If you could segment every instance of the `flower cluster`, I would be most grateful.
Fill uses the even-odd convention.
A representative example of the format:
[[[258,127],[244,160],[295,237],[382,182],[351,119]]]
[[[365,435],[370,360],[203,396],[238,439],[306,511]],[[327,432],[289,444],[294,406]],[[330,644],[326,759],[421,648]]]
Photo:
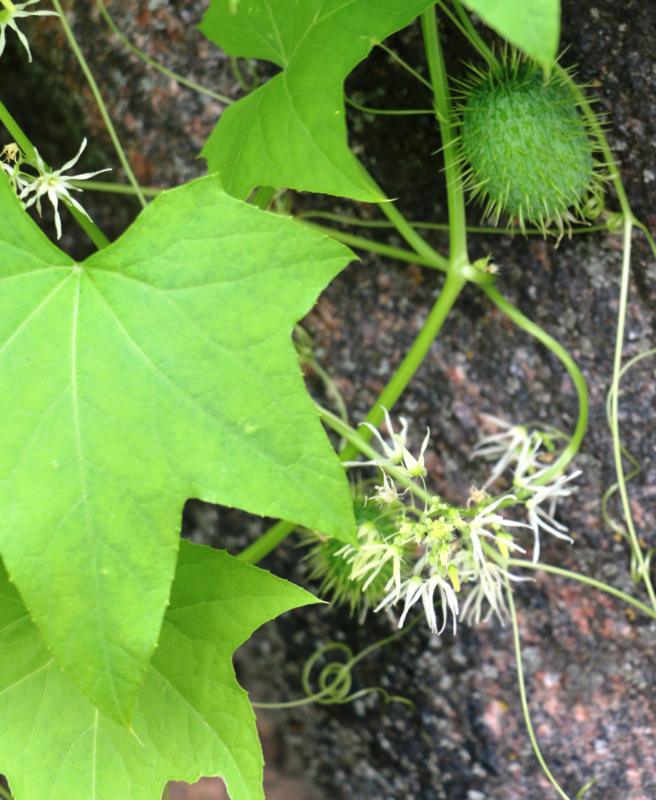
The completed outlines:
[[[530,432],[526,426],[512,425],[496,417],[485,415],[485,419],[495,425],[500,432],[481,438],[473,450],[470,458],[482,457],[487,460],[496,460],[485,487],[491,485],[509,468],[513,468],[513,490],[523,495],[523,502],[528,513],[528,522],[534,533],[533,563],[538,563],[540,552],[540,529],[562,539],[572,542],[567,527],[555,519],[558,502],[572,494],[575,489],[567,485],[581,474],[580,469],[568,475],[548,476],[557,441],[565,438],[559,431],[540,429]]]
[[[351,581],[364,581],[362,587],[365,591],[384,569],[389,575],[382,597],[375,610],[390,609],[399,602],[404,603],[398,626],[402,627],[411,608],[421,601],[431,631],[441,634],[451,615],[455,633],[458,616],[481,619],[483,601],[489,605],[489,614],[495,613],[500,617],[505,608],[503,597],[507,578],[515,578],[491,561],[488,548],[496,546],[497,555],[506,558],[510,550],[522,551],[505,528],[531,527],[527,524],[507,519],[499,513],[502,506],[513,504],[517,499],[513,494],[491,499],[484,490],[471,493],[475,508],[455,508],[436,496],[429,496],[422,482],[426,473],[424,456],[430,440],[429,431],[416,458],[407,447],[408,423],[401,418],[401,433],[395,433],[389,414],[384,411],[390,438],[387,442],[377,430],[373,430],[384,454],[381,458],[363,462],[351,462],[353,466],[376,465],[382,473],[382,485],[376,486],[376,494],[369,498],[395,523],[385,535],[371,521],[359,526],[359,547],[345,546],[335,553],[350,565]],[[474,585],[461,608],[457,599],[464,583]],[[438,626],[434,603],[439,594],[442,608],[442,625]],[[397,488],[392,474],[402,477],[407,485],[403,494]],[[416,503],[418,497],[422,498],[419,508]],[[421,486],[414,483],[420,478]]]
[[[79,202],[70,195],[70,191],[83,191],[70,182],[74,180],[86,180],[111,169],[109,168],[79,175],[65,175],[64,173],[76,164],[88,143],[85,137],[76,156],[55,172],[47,168],[35,147],[33,160],[28,160],[15,143],[6,146],[0,155],[0,165],[23,202],[24,209],[36,204],[37,211],[41,216],[41,199],[46,195],[54,210],[57,239],[61,238],[62,228],[58,205],[60,199],[67,205],[75,208],[90,220],[89,215]],[[23,164],[32,167],[38,172],[36,176],[22,170]]]

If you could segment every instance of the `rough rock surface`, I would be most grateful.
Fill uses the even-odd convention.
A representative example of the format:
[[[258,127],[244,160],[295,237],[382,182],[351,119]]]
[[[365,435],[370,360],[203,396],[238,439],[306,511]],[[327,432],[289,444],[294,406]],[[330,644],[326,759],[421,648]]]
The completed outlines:
[[[534,757],[521,715],[511,631],[492,623],[433,638],[423,623],[357,665],[353,688],[379,686],[413,701],[415,709],[396,703],[386,706],[373,694],[353,704],[268,712],[260,721],[268,757],[269,796],[312,800],[549,800],[556,797]],[[584,797],[608,800],[647,800],[656,796],[656,705],[654,701],[656,626],[608,596],[574,582],[538,573],[535,581],[516,588],[530,712],[547,763],[571,798],[593,776],[597,781]],[[559,513],[576,538],[575,546],[544,540],[542,560],[595,576],[629,593],[642,594],[631,582],[626,547],[603,524],[599,499],[614,478],[604,404],[612,368],[621,252],[620,237],[600,232],[560,243],[501,235],[471,237],[472,258],[490,253],[501,269],[499,290],[567,347],[582,367],[591,392],[591,426],[576,465],[583,470],[578,493]],[[485,411],[519,422],[540,420],[570,431],[576,418],[576,394],[559,361],[507,321],[475,287],[468,287],[396,410],[411,419],[411,441],[417,445],[429,424],[435,446],[427,458],[431,487],[459,504],[486,473],[481,465],[467,461]],[[595,87],[635,214],[656,230],[656,27],[652,0],[563,0],[563,64],[579,63],[579,78]],[[420,267],[364,254],[330,286],[306,321],[319,361],[337,381],[354,421],[360,421],[412,343],[438,293],[443,277]],[[219,102],[195,94],[141,63],[107,33],[93,4],[68,4],[74,26],[141,183],[169,187],[203,173],[203,162],[194,160],[222,109]],[[35,63],[29,68],[11,33],[3,64],[2,98],[50,162],[59,163],[71,156],[84,134],[94,143],[83,163],[85,170],[118,165],[101,120],[55,20],[45,18],[33,28]],[[299,698],[302,664],[317,648],[332,641],[345,642],[356,652],[394,632],[388,618],[370,616],[362,628],[343,611],[326,606],[293,612],[264,627],[236,654],[237,673],[256,701]],[[348,114],[354,149],[409,218],[445,222],[446,208],[436,123],[429,117],[376,117],[355,111]],[[226,57],[194,30],[206,3],[120,0],[109,8],[128,37],[165,65],[235,99],[241,91]],[[643,467],[629,491],[639,533],[648,548],[656,546],[654,499],[656,492],[656,370],[648,358],[635,367],[623,384],[621,411],[624,442]],[[381,108],[424,108],[431,97],[379,50],[350,77],[346,88],[360,103]],[[656,264],[641,234],[636,231],[625,356],[653,347],[656,303]],[[262,532],[265,523],[234,511],[189,502],[183,520],[183,535],[237,552]],[[84,203],[110,237],[118,235],[138,209],[135,202],[86,193]],[[289,539],[262,564],[281,576],[307,584],[299,552]],[[378,209],[330,198],[294,197],[294,210],[317,208],[379,219]],[[407,61],[424,70],[421,41],[416,24],[389,42]],[[459,34],[446,24],[444,30],[449,72],[461,75],[464,49]],[[193,789],[172,785],[171,797],[222,798],[220,782],[209,781]],[[63,246],[81,257],[88,249],[71,222]],[[400,247],[396,233],[363,234]],[[315,376],[308,375],[309,389],[325,402]],[[445,236],[430,233],[429,240],[445,252]],[[478,209],[469,209],[471,223],[479,223]]]

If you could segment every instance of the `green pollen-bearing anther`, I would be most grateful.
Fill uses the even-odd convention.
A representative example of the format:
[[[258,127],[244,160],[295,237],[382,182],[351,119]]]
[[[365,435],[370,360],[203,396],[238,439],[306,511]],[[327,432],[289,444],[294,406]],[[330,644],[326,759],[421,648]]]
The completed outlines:
[[[503,212],[518,220],[521,228],[528,222],[545,230],[552,222],[562,231],[570,220],[583,217],[583,207],[590,196],[601,196],[601,177],[595,172],[594,147],[570,90],[562,78],[554,74],[546,81],[540,68],[514,55],[504,60],[499,70],[477,75],[465,92],[465,101],[461,108],[462,121],[461,142],[463,160],[469,165],[467,180],[473,194],[485,204],[485,212],[497,223]]]

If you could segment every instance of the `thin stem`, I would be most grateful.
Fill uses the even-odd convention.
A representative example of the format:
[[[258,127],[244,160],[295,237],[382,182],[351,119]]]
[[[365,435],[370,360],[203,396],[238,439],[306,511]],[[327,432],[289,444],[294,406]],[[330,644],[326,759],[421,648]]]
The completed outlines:
[[[380,220],[363,220],[330,212],[316,211],[308,211],[296,215],[296,220],[305,219],[320,218],[358,227],[365,227],[387,229],[397,227],[387,222]],[[514,233],[512,229],[487,227],[467,226],[466,230],[470,233],[508,235],[512,237]],[[409,225],[415,229],[422,229],[448,231],[450,226],[446,223],[436,223],[408,221]],[[572,234],[581,234],[608,230],[607,225],[598,225],[571,229]],[[538,229],[526,228],[521,235],[533,235],[544,236],[544,232]]]
[[[345,95],[345,100],[347,104],[363,112],[372,114],[385,115],[417,115],[434,114],[434,109],[407,110],[390,110],[376,109],[363,106],[350,99],[349,97]]]
[[[11,0],[0,0],[2,4],[8,11],[12,12],[16,11],[16,7],[15,6]]]
[[[460,18],[465,29],[465,34],[470,41],[476,48],[486,61],[491,69],[497,73],[501,73],[501,65],[490,48],[486,44],[475,29],[469,17],[458,0],[452,0],[454,6]],[[448,11],[441,1],[439,3],[443,10]]]
[[[415,70],[411,67],[395,53],[383,43],[379,43],[378,46],[384,50],[406,70],[422,83],[429,89],[432,91],[432,84],[424,78]]]
[[[2,102],[0,102],[0,120],[5,126],[14,140],[19,146],[29,161],[36,162],[36,154],[34,146],[13,118]],[[88,217],[73,206],[68,204],[65,199],[62,199],[73,216],[99,250],[111,244],[109,240],[96,225]],[[51,168],[43,162],[47,170]]]
[[[305,222],[303,218],[297,218],[298,223],[304,226],[328,235],[334,239],[350,246],[387,256],[393,258],[424,266],[435,268],[445,271],[449,268],[447,260],[435,253],[429,258],[411,251],[386,245],[361,237],[339,231],[313,223]]]
[[[514,567],[545,571],[556,575],[584,583],[606,593],[614,596],[628,604],[633,606],[652,618],[656,620],[656,612],[647,605],[616,588],[586,575],[577,573],[558,567],[538,562],[534,563],[526,560],[509,558],[511,559],[499,559],[500,563],[505,567]]]
[[[231,65],[236,78],[242,89],[247,95],[257,88],[259,84],[259,80],[250,62],[249,65],[251,67],[253,80],[250,84],[245,80],[239,66],[237,57],[233,56],[230,56]]]
[[[585,116],[588,123],[598,142],[607,166],[621,206],[624,218],[624,244],[622,265],[620,297],[612,385],[611,422],[614,456],[618,484],[634,557],[639,565],[640,573],[645,583],[652,605],[656,610],[656,597],[647,565],[638,540],[628,499],[622,461],[622,447],[619,435],[618,404],[619,400],[619,388],[630,275],[631,241],[632,229],[635,219],[620,177],[620,173],[600,124],[584,94],[568,73],[556,63],[555,69],[561,74],[573,93]],[[641,228],[646,232],[651,245],[653,241],[648,231],[639,223]]]
[[[509,611],[512,624],[517,667],[518,683],[522,708],[530,740],[537,758],[544,772],[563,800],[570,800],[567,794],[562,790],[550,771],[543,757],[534,732],[529,712],[522,664],[521,647],[518,624],[512,589],[508,578],[505,578]]]
[[[219,101],[224,104],[229,105],[234,103],[234,101],[221,94],[212,91],[186,78],[163,66],[148,56],[127,39],[114,22],[102,0],[95,0],[106,23],[123,44],[142,60],[162,73],[197,92]]]
[[[640,572],[645,583],[652,605],[656,610],[656,597],[649,573],[647,569],[635,528],[629,502],[622,460],[622,449],[619,431],[619,418],[618,414],[619,394],[619,387],[622,365],[622,358],[630,273],[632,215],[625,214],[624,223],[624,245],[622,265],[621,282],[613,376],[611,391],[612,395],[611,406],[611,428],[613,439],[613,447],[618,486],[625,518],[634,554],[640,568]]]
[[[450,241],[450,266],[457,269],[469,264],[467,248],[464,187],[457,143],[456,121],[453,111],[444,61],[440,45],[435,7],[432,6],[421,14],[424,40],[434,95],[436,115],[439,122],[442,137],[448,200]]]
[[[92,191],[122,194],[136,196],[136,191],[131,185],[107,182],[87,180],[81,181],[72,180],[68,182],[73,186]],[[150,187],[140,187],[142,194],[147,197],[156,197],[168,189]]]
[[[384,460],[372,445],[357,431],[338,417],[318,404],[314,403],[323,422],[354,446],[356,450],[366,456],[371,460]],[[384,470],[397,482],[405,487],[410,488],[413,494],[429,505],[432,501],[433,496],[424,488],[408,478],[406,474],[396,466],[385,461]],[[346,460],[340,454],[341,461]]]
[[[298,527],[296,523],[280,520],[248,547],[237,555],[236,558],[250,564],[256,564],[277,546],[290,534]]]
[[[86,77],[102,116],[122,165],[130,182],[134,188],[142,207],[146,208],[146,201],[129,164],[95,80],[81,51],[66,18],[64,11],[59,0],[52,0],[54,6],[58,13],[67,38]]]
[[[654,256],[656,259],[656,243],[653,238],[647,226],[642,223],[633,216],[633,224],[641,230],[646,235]]]
[[[384,417],[383,407],[390,411],[410,381],[421,364],[466,282],[465,278],[457,271],[450,270],[447,274],[442,290],[421,331],[403,361],[367,416],[365,421],[378,428]],[[353,460],[358,451],[350,442],[339,456],[344,461]],[[369,427],[362,427],[361,434],[367,441],[373,435]]]
[[[578,451],[586,431],[588,422],[589,410],[588,389],[584,378],[575,361],[563,346],[536,324],[526,317],[508,301],[493,287],[483,287],[488,296],[513,322],[543,343],[550,350],[554,353],[564,365],[572,379],[578,395],[579,413],[575,430],[567,446],[556,462],[543,477],[533,482],[537,485],[545,484],[563,471]]]

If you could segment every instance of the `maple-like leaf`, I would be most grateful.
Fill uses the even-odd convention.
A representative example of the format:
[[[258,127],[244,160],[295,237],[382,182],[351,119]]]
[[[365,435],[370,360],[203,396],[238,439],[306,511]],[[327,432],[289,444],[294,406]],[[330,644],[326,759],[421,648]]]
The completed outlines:
[[[262,800],[262,756],[253,713],[246,692],[238,686],[230,657],[258,626],[287,610],[317,601],[311,594],[260,569],[248,566],[223,552],[182,541],[171,596],[158,645],[138,695],[132,733],[97,710],[54,659],[0,561],[0,771],[7,775],[16,800],[160,800],[166,780],[196,781],[202,776],[223,776],[232,800]]]
[[[129,725],[137,692],[158,636],[176,564],[183,505],[191,497],[287,519],[353,543],[355,530],[348,483],[305,388],[291,336],[294,323],[307,312],[324,286],[352,257],[346,248],[287,219],[260,211],[223,193],[216,175],[161,195],[117,242],[78,265],[47,240],[19,204],[4,174],[0,174],[0,548],[6,567],[58,661],[103,713]]]
[[[298,3],[287,0],[243,0],[236,6],[228,0],[212,0],[200,26],[201,31],[228,54],[268,60],[282,67],[283,71],[258,89],[225,110],[202,152],[211,172],[219,171],[227,192],[244,199],[256,185],[266,185],[333,194],[370,202],[385,200],[365,179],[347,144],[343,87],[345,78],[376,44],[406,25],[432,4],[432,0],[304,0]]]

